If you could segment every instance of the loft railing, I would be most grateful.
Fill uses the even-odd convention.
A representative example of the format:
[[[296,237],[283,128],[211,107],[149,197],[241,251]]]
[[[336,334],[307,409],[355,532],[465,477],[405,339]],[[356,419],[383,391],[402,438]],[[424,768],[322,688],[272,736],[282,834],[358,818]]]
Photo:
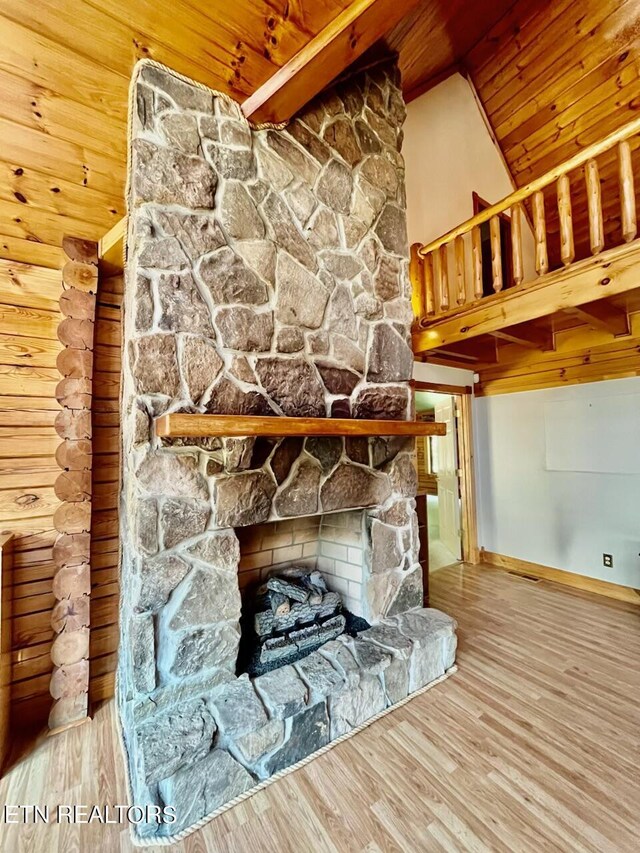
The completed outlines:
[[[445,314],[450,315],[463,306],[477,302],[493,294],[484,295],[485,281],[483,266],[481,226],[489,222],[491,286],[494,293],[500,293],[505,285],[505,272],[510,272],[510,285],[525,287],[550,271],[548,231],[543,191],[555,183],[560,265],[569,266],[575,261],[575,252],[570,173],[584,166],[584,186],[588,219],[588,257],[598,255],[605,247],[602,189],[597,158],[608,153],[617,155],[617,161],[620,233],[616,235],[618,244],[631,242],[637,235],[636,207],[632,155],[640,140],[631,140],[640,133],[640,117],[595,144],[585,148],[562,164],[469,219],[440,237],[426,244],[414,243],[411,248],[411,272],[413,309],[417,328],[425,328]],[[535,275],[525,281],[523,246],[523,217],[530,216],[535,254]],[[505,270],[505,259],[509,253],[502,252],[501,217],[510,214],[510,263]],[[607,182],[603,185],[607,195],[612,193]],[[610,248],[617,243],[610,240]]]

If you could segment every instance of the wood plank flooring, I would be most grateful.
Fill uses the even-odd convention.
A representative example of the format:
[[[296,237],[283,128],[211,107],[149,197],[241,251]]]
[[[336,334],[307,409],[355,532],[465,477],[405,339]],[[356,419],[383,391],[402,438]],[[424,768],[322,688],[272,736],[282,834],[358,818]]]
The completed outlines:
[[[431,575],[431,602],[459,619],[459,673],[349,740],[225,814],[170,850],[180,853],[303,851],[378,853],[382,851],[598,851],[637,851],[640,825],[640,608],[543,582],[535,583],[492,568],[453,566]],[[41,742],[15,765],[0,784],[0,804],[118,804],[127,801],[122,762],[114,726],[114,702],[107,703],[90,724]],[[10,851],[124,853],[133,849],[127,827],[97,825],[0,825],[0,849]]]

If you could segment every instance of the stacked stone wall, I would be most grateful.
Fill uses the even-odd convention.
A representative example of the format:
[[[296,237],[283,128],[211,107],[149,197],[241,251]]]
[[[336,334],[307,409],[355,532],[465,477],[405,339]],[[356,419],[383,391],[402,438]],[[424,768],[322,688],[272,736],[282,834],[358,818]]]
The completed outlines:
[[[284,130],[250,128],[236,104],[147,62],[138,67],[132,128],[123,356],[121,533],[122,537],[121,614],[118,696],[135,802],[179,800],[193,774],[227,779],[226,798],[258,776],[251,762],[239,760],[242,747],[225,747],[225,707],[257,715],[247,734],[292,714],[275,712],[266,692],[235,676],[241,604],[238,577],[240,554],[237,527],[355,508],[366,508],[365,617],[375,623],[422,604],[415,504],[414,440],[330,438],[157,440],[152,430],[153,418],[174,411],[253,415],[403,419],[411,417],[411,311],[401,138],[405,111],[395,64],[381,65],[344,80],[309,104]],[[319,711],[312,699],[295,708],[316,727]],[[211,800],[205,792],[196,801],[194,820]],[[277,690],[286,695],[286,667]],[[213,700],[224,685],[224,707]]]

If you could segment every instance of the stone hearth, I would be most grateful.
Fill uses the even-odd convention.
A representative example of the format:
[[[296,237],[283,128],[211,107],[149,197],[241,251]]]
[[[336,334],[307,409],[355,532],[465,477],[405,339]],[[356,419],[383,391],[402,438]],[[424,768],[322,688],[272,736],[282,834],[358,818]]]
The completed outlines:
[[[122,400],[121,607],[118,701],[134,802],[175,806],[178,824],[138,826],[137,832],[150,836],[176,832],[440,676],[454,663],[455,623],[436,611],[422,609],[413,439],[311,438],[156,439],[151,426],[156,416],[175,411],[252,415],[406,419],[412,417],[410,327],[412,321],[400,143],[405,110],[393,62],[347,77],[313,101],[282,130],[251,128],[235,103],[146,61],[137,67],[133,88]],[[302,554],[372,627],[357,637],[339,636],[294,665],[283,666],[254,679],[236,675],[240,630],[241,586],[267,568],[265,553],[285,564],[299,558],[283,544],[265,547],[264,538],[288,535]],[[293,540],[302,529],[316,532],[305,543]]]

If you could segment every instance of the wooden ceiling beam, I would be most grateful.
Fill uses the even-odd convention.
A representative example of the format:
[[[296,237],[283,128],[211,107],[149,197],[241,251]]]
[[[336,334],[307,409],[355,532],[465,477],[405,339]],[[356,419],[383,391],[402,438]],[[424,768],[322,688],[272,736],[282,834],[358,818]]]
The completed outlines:
[[[256,123],[269,122],[279,123],[289,119],[403,18],[416,4],[418,0],[355,0],[313,38],[279,70],[242,103],[242,111],[246,117]]]
[[[552,350],[555,348],[553,331],[550,329],[542,329],[526,323],[521,323],[490,333],[493,337],[528,348],[537,350],[546,351]]]
[[[609,332],[615,337],[630,335],[629,315],[626,311],[611,304],[605,300],[582,305],[573,309],[573,313],[596,330],[600,329]]]

